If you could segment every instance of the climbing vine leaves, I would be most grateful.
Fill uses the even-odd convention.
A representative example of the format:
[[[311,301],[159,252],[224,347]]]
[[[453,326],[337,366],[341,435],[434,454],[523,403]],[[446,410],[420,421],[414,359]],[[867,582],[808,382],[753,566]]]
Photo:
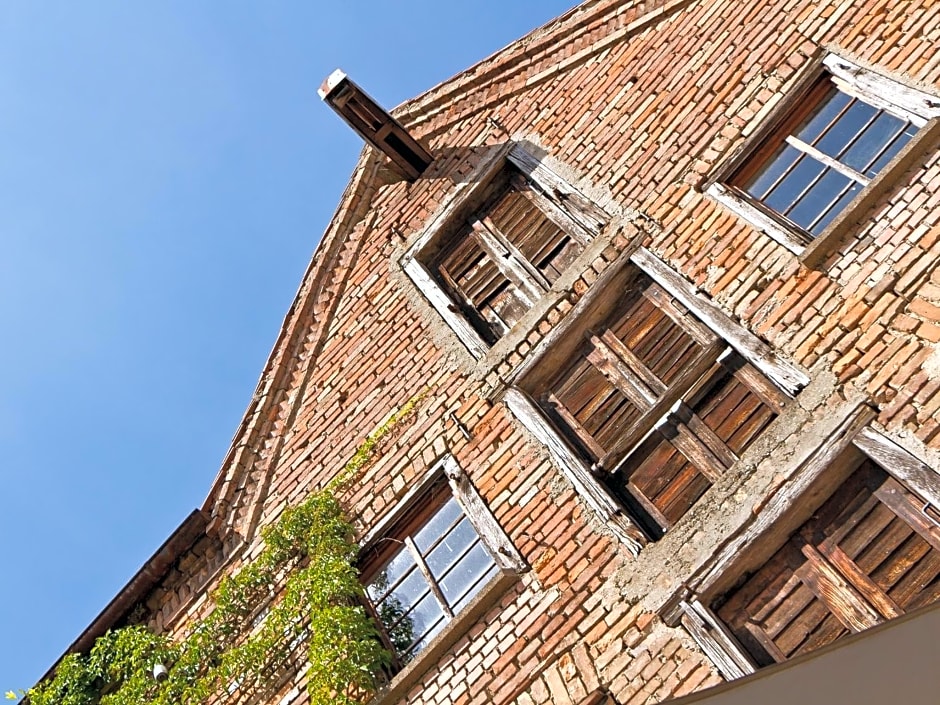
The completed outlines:
[[[179,640],[153,633],[144,626],[134,625],[111,630],[98,638],[89,653],[65,655],[51,677],[23,693],[33,705],[197,705],[228,694],[248,693],[277,685],[283,676],[304,671],[311,705],[353,705],[376,691],[376,674],[389,663],[390,655],[381,645],[374,625],[362,606],[363,589],[355,565],[358,549],[353,539],[354,532],[335,495],[342,486],[357,478],[383,438],[409,414],[422,395],[415,397],[368,436],[348,463],[327,487],[283,512],[277,521],[263,530],[264,547],[259,556],[220,582],[203,617],[194,621],[187,635]],[[153,670],[156,663],[166,666],[166,676],[158,681]]]

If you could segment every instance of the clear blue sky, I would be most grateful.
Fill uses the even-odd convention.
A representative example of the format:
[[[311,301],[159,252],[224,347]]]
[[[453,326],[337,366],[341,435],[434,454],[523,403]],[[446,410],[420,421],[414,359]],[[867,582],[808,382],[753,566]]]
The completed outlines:
[[[360,150],[358,138],[316,98],[316,87],[329,72],[340,66],[388,108],[421,93],[575,4],[573,0],[500,0],[313,3],[309,1],[235,2],[9,1],[0,4],[0,458],[0,691],[31,686],[208,492],[317,241],[328,223]]]

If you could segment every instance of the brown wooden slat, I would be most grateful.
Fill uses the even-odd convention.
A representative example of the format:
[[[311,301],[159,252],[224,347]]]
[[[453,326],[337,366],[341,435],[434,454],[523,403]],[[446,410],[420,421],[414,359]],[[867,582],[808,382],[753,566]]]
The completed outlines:
[[[664,531],[671,527],[673,524],[660,510],[658,506],[647,497],[645,493],[641,490],[632,482],[628,482],[626,486],[638,503],[648,512],[651,517]]]
[[[615,389],[606,378],[591,365],[587,360],[582,358],[568,376],[551,387],[556,395],[581,421],[597,412],[598,407],[603,404],[613,394],[620,398],[624,398],[622,394]]]
[[[936,550],[940,551],[940,528],[922,512],[922,499],[919,503],[912,494],[908,492],[895,480],[891,478],[875,491],[875,495],[890,508]]]
[[[473,234],[503,275],[525,296],[530,307],[548,289],[550,285],[539,272],[529,265],[513,246],[499,233],[489,219],[472,221]]]
[[[799,649],[820,626],[831,613],[823,602],[801,581],[794,589],[790,595],[764,623],[765,629],[781,650],[788,655]]]
[[[626,431],[603,459],[602,464],[608,466],[630,451],[681,398],[686,389],[710,368],[720,353],[720,345],[716,344],[702,351],[694,363],[687,367],[673,385],[664,391],[655,402],[643,409],[644,414]],[[703,469],[708,472],[710,465]]]
[[[905,577],[932,549],[916,532],[912,532],[908,538],[895,552],[892,556],[874,571],[870,573],[870,577],[885,591],[892,591]]]
[[[722,470],[729,468],[737,461],[738,457],[717,433],[695,413],[686,404],[682,403],[672,413],[672,418],[681,421],[691,434],[701,442],[707,450],[717,461]]]
[[[802,550],[808,561],[797,571],[804,583],[819,597],[846,628],[856,632],[872,627],[883,620],[868,603],[863,600],[854,589],[823,557],[813,546],[805,545]]]
[[[851,511],[844,512],[835,520],[824,527],[826,535],[822,545],[826,546],[838,544],[852,558],[869,543],[874,536],[868,534],[873,531],[875,535],[890,523],[892,516],[889,510],[885,512],[880,500],[869,492],[865,491],[857,494],[854,499],[854,506],[848,507]],[[852,536],[856,528],[864,522],[866,524],[865,533],[859,533]],[[876,511],[875,518],[870,517],[871,513]],[[808,535],[807,540],[812,541],[812,537]],[[830,499],[827,505],[833,504]]]
[[[836,545],[825,549],[820,548],[820,553],[859,591],[864,599],[868,602],[884,617],[889,619],[904,615],[904,610],[898,605],[850,558]]]
[[[724,472],[726,468],[699,436],[691,431],[685,424],[680,423],[675,425],[676,435],[670,441],[696,468],[700,472],[712,483],[716,482]]]
[[[549,393],[547,400],[553,407],[555,411],[564,421],[582,443],[597,460],[605,454],[605,449],[594,439],[593,435],[584,428],[579,421],[554,394]]]
[[[605,329],[599,336],[590,333],[589,340],[596,347],[600,345],[605,346],[612,356],[620,359],[638,376],[649,389],[653,396],[660,396],[666,389],[666,385],[609,329]]]
[[[696,318],[682,305],[657,284],[652,283],[644,289],[643,295],[649,299],[654,305],[668,316],[680,327],[685,330],[701,345],[706,346],[715,342],[719,337]]]
[[[776,638],[788,629],[793,629],[793,625],[813,602],[818,602],[818,598],[803,583],[798,575],[791,573],[779,593],[755,615],[755,620],[761,624],[770,637]],[[795,627],[801,634],[805,634],[807,628],[803,626]]]
[[[719,609],[719,615],[728,623],[741,623],[752,616],[759,622],[785,598],[787,581],[794,580],[792,567],[788,563],[785,549],[778,550],[766,563],[750,576],[735,590],[727,596],[725,602]]]
[[[750,413],[742,419],[738,427],[731,436],[725,440],[732,452],[739,456],[757,439],[776,418],[776,414],[763,403],[756,403],[749,408]],[[723,437],[720,433],[718,437]]]
[[[643,412],[646,412],[657,398],[654,392],[647,387],[641,378],[637,375],[622,361],[607,348],[600,340],[596,339],[592,350],[587,354],[587,360],[618,390],[633,404]]]
[[[712,483],[695,467],[689,463],[684,466],[682,470],[654,501],[666,517],[673,523],[679,520],[708,489]]]
[[[835,615],[828,611],[819,600],[814,603],[821,611],[822,618],[812,631],[808,632],[802,642],[790,651],[790,658],[805,654],[826,646],[851,633],[839,620]]]
[[[511,179],[512,186],[517,189],[520,194],[529,200],[555,224],[563,230],[582,247],[592,239],[592,234],[575,221],[562,209],[552,201],[546,198],[540,190],[533,188],[520,174],[515,174]]]
[[[923,605],[932,603],[937,598],[930,598],[929,586],[937,584],[940,573],[940,553],[935,550],[928,550],[917,562],[888,592],[894,600],[906,610],[909,611]]]
[[[629,468],[628,476],[637,488],[651,501],[662,493],[677,476],[688,464],[688,460],[658,433],[654,433],[643,443],[635,454],[637,461],[634,467]]]
[[[743,629],[747,631],[754,640],[758,642],[761,646],[774,661],[781,662],[786,660],[788,655],[781,650],[773,639],[772,640],[761,627],[753,622],[748,621],[743,624]]]
[[[892,516],[892,520],[882,529],[876,533],[872,532],[869,542],[859,550],[852,552],[852,541],[857,535],[862,533],[861,529],[866,529],[872,524],[871,517],[879,515],[877,507],[869,516],[867,521],[860,525],[847,539],[844,544],[849,547],[848,554],[852,556],[853,561],[867,574],[872,574],[888,561],[898,548],[904,544],[915,533],[912,528],[899,518]]]
[[[611,403],[605,406],[600,412],[591,419],[591,431],[598,443],[606,449],[610,449],[616,447],[618,441],[636,420],[638,413],[635,407],[624,400],[618,395],[611,397]]]
[[[745,363],[733,371],[739,379],[770,408],[778,415],[783,412],[790,397],[775,385],[750,364]]]

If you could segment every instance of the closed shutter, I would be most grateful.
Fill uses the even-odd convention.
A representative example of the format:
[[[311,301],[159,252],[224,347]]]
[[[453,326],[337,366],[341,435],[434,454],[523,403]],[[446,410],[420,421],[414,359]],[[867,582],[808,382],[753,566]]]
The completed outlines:
[[[638,276],[614,317],[603,326],[586,334],[584,344],[550,385],[542,406],[583,452],[608,487],[624,502],[654,539],[674,524],[782,410],[786,397],[696,319],[683,306],[645,276]]]
[[[582,251],[586,239],[566,222],[564,229],[554,221],[562,219],[559,213],[550,219],[539,207],[541,199],[520,174],[515,176],[511,186],[472,217],[465,228],[440,253],[434,266],[438,280],[488,344],[492,344],[509,330],[541,296]]]
[[[780,661],[814,650],[843,637],[940,599],[940,528],[926,510],[927,505],[874,462],[866,459],[859,467],[774,556],[725,599],[716,612],[760,665]]]

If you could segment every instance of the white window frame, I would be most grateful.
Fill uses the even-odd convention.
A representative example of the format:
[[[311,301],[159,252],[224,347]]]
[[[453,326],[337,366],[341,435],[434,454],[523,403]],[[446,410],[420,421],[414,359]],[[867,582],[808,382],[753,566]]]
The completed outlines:
[[[938,132],[937,119],[940,115],[940,98],[897,81],[835,54],[830,53],[810,68],[793,89],[793,99],[786,100],[748,141],[738,155],[720,167],[705,188],[706,194],[804,260],[816,260],[833,239],[839,237],[857,216],[857,210],[872,202],[895,182],[899,174]],[[775,131],[776,125],[796,108],[802,93],[818,80],[821,73],[827,74],[840,91],[911,122],[919,128],[918,132],[882,170],[865,185],[856,196],[816,238],[807,238],[806,234],[773,214],[769,208],[758,206],[755,201],[722,183],[747,160]]]
[[[518,574],[528,570],[527,565],[472,483],[469,477],[452,455],[447,455],[431,467],[395,505],[359,542],[360,554],[364,553],[381,538],[389,533],[392,529],[413,506],[422,499],[426,491],[442,476],[446,477],[454,498],[467,518],[471,523],[499,569],[504,573]]]

